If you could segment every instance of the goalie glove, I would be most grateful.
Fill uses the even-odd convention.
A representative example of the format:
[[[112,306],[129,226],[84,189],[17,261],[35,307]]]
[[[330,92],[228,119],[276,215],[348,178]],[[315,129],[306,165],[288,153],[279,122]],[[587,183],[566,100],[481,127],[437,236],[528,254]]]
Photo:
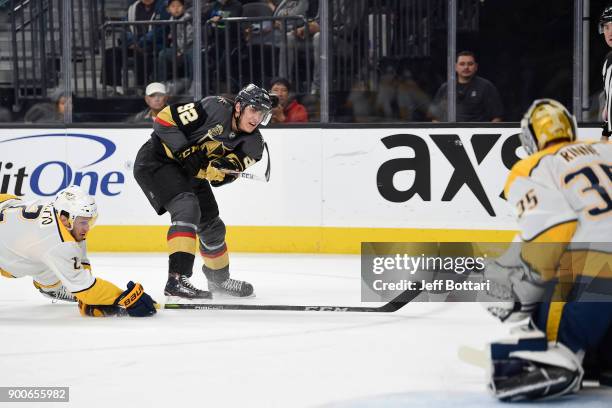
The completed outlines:
[[[502,265],[498,259],[487,264],[484,271],[484,281],[489,283],[489,289],[479,294],[478,300],[489,313],[503,322],[514,322],[523,320],[533,313],[549,287],[552,283],[542,282],[539,275],[533,271],[523,262],[516,266]]]

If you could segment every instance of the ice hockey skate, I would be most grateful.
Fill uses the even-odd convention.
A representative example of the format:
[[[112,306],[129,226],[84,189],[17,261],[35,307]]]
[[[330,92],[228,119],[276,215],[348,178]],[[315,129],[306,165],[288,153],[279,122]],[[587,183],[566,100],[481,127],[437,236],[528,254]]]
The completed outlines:
[[[46,289],[34,283],[35,287],[39,290],[42,295],[55,301],[77,302],[77,300],[71,292],[67,291],[63,284],[56,288],[52,288]]]
[[[204,265],[202,269],[208,281],[208,290],[216,297],[235,297],[248,298],[255,297],[253,286],[248,282],[230,278],[228,267],[220,270],[213,270],[208,268]]]
[[[167,303],[198,303],[198,302],[212,299],[212,295],[209,291],[201,290],[197,288],[191,283],[186,275],[170,273],[164,291]]]

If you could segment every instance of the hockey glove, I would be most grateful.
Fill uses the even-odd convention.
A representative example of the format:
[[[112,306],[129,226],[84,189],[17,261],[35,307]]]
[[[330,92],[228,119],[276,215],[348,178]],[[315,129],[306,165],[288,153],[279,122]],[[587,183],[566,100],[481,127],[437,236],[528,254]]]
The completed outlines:
[[[535,310],[538,304],[542,299],[547,289],[549,284],[538,279],[537,274],[530,270],[528,266],[523,263],[516,266],[504,266],[496,260],[487,264],[484,273],[484,281],[489,283],[489,290],[479,293],[478,299],[488,312],[503,322],[514,322],[522,320],[530,316]]]
[[[199,146],[195,145],[196,146],[191,146],[176,154],[175,156],[179,162],[184,168],[189,175],[189,176],[193,177],[197,176],[200,171],[205,168],[207,163],[207,159],[204,153],[200,150]]]
[[[211,161],[206,171],[206,178],[210,181],[212,186],[217,187],[234,181],[238,178],[238,174],[231,174],[226,171],[235,172],[241,172],[242,167],[235,156],[230,157],[221,157]]]
[[[156,314],[155,302],[149,295],[145,293],[141,284],[130,281],[127,285],[127,290],[122,293],[115,301],[115,304],[125,308],[128,314],[133,317],[144,317]]]
[[[81,316],[99,317],[120,316],[128,314],[126,311],[117,305],[88,305],[79,300],[78,305]]]

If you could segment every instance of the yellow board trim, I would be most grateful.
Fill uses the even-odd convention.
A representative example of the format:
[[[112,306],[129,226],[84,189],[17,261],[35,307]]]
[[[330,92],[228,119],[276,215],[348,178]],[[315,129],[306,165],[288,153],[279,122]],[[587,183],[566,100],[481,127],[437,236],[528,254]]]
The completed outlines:
[[[360,254],[361,242],[511,242],[517,231],[491,230],[444,229],[382,228],[316,227],[260,226],[228,226],[227,243],[230,252],[294,253],[317,253]],[[96,226],[88,235],[88,247],[89,251],[108,252],[167,252],[167,236],[168,226]]]

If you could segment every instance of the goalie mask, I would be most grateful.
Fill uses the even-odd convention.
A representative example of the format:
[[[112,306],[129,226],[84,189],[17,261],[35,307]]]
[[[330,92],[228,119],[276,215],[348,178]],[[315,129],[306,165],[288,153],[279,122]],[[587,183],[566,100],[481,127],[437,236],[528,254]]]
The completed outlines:
[[[599,20],[598,27],[599,34],[603,34],[604,30],[604,26],[609,23],[612,22],[612,5],[605,8]]]
[[[272,115],[271,110],[275,105],[268,92],[264,89],[250,83],[239,92],[235,100],[236,103],[240,102],[241,110],[240,116],[242,112],[247,106],[252,106],[256,111],[261,112],[261,117],[260,125],[267,125]],[[239,117],[237,122],[239,122]]]
[[[88,218],[90,227],[94,225],[98,215],[97,208],[94,198],[86,193],[78,186],[72,185],[60,191],[57,195],[52,205],[58,213],[58,214],[67,216],[69,223],[68,230],[72,230],[74,226],[74,222],[77,217],[81,217]]]
[[[552,142],[568,141],[572,141],[576,140],[576,131],[577,127],[575,119],[561,103],[551,99],[540,99],[533,102],[521,122],[521,128],[520,139],[523,146],[529,155],[543,149]]]

